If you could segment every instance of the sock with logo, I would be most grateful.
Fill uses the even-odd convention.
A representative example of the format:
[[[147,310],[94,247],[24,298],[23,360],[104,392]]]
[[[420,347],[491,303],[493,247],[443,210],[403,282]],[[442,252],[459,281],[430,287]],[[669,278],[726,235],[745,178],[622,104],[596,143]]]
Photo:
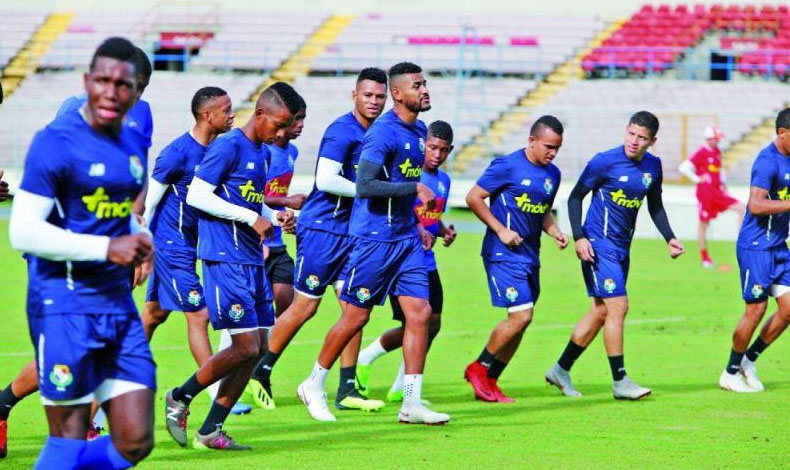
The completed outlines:
[[[487,377],[494,379],[496,382],[504,370],[507,365],[508,364],[497,359],[494,359],[488,369]]]
[[[745,354],[750,361],[755,362],[762,353],[762,352],[770,345],[766,343],[758,336],[747,350]]]
[[[328,373],[328,369],[324,368],[317,362],[316,362],[307,381],[313,388],[323,391],[325,390],[325,384]]]
[[[197,379],[194,373],[183,385],[173,390],[172,395],[175,400],[180,401],[187,405],[189,405],[194,397],[207,387],[200,384]]]
[[[48,436],[35,464],[34,470],[67,469],[75,469],[80,468],[80,458],[85,448],[87,442],[83,439],[71,439]]]
[[[487,368],[492,364],[495,359],[495,355],[491,353],[485,347],[479,356],[476,361],[481,364]]]
[[[20,397],[16,397],[13,393],[12,388],[12,384],[10,384],[0,392],[0,419],[7,420],[11,410],[21,399]]]
[[[86,443],[85,449],[80,458],[80,470],[102,470],[106,469],[115,470],[121,470],[133,467],[134,466],[122,456],[115,447],[110,436],[102,436]]]
[[[580,355],[584,352],[586,348],[581,346],[572,341],[569,341],[558,362],[559,366],[566,371],[570,371],[571,368]]]
[[[344,397],[351,393],[355,390],[356,365],[348,367],[340,367],[340,380],[338,388],[337,397]]]
[[[740,369],[740,366],[744,353],[740,352],[736,352],[735,350],[731,350],[730,357],[726,369],[727,373],[733,375],[739,373]]]
[[[401,361],[398,372],[390,390],[396,392],[402,390],[404,386],[405,366],[405,362]]]
[[[205,436],[214,432],[218,429],[220,429],[230,413],[231,409],[222,405],[215,401],[214,401],[204,422],[198,432],[201,435]]]
[[[267,351],[256,365],[252,373],[252,378],[262,382],[270,380],[271,373],[274,366],[280,357],[280,353],[275,353],[271,351]]]
[[[624,365],[624,355],[619,355],[617,356],[608,356],[608,359],[612,375],[614,381],[620,381],[625,377],[626,373]]]
[[[421,391],[423,379],[423,374],[404,374],[404,388],[403,405],[404,407],[421,405]]]
[[[372,364],[375,360],[384,355],[389,351],[385,350],[380,341],[381,337],[378,337],[368,346],[361,351],[360,351],[358,359],[358,364],[363,365],[368,365]]]

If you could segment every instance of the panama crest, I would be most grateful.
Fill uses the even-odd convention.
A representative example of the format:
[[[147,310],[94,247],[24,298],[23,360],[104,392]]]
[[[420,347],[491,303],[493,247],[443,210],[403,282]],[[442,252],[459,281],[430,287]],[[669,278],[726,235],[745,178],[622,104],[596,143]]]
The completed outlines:
[[[49,375],[49,379],[52,384],[56,386],[58,391],[65,391],[66,387],[67,387],[73,383],[73,376],[68,366],[60,364],[56,364],[53,368]]]
[[[307,287],[312,290],[316,288],[319,284],[319,279],[317,275],[313,274],[312,274],[307,277],[307,278],[305,282]]]
[[[135,179],[138,183],[142,182],[142,178],[144,173],[144,169],[140,157],[132,154],[129,158],[129,169],[130,173]]]
[[[554,188],[554,184],[552,180],[550,178],[546,178],[544,182],[544,183],[543,187],[547,194],[551,194]]]
[[[371,294],[369,289],[362,287],[358,289],[357,294],[356,294],[358,299],[362,302],[364,302],[370,299]]]
[[[519,293],[516,288],[512,286],[508,286],[505,292],[506,299],[507,298],[510,302],[514,302],[517,298]]]
[[[642,182],[645,187],[645,188],[649,188],[651,185],[653,180],[652,177],[651,173],[644,173],[642,178]]]
[[[191,305],[195,306],[199,305],[201,298],[201,297],[200,293],[196,290],[191,290],[188,295],[188,301]]]
[[[424,154],[425,152],[425,141],[421,136],[419,139],[419,146],[420,152]]]
[[[609,278],[608,278],[604,280],[603,287],[605,291],[611,294],[616,288],[616,284],[613,279]]]
[[[228,313],[230,317],[233,321],[238,322],[243,317],[245,312],[244,311],[243,307],[239,304],[235,304],[233,305],[232,305]]]
[[[762,285],[758,284],[754,284],[751,290],[751,293],[754,298],[758,298],[762,296],[764,291],[764,289]]]

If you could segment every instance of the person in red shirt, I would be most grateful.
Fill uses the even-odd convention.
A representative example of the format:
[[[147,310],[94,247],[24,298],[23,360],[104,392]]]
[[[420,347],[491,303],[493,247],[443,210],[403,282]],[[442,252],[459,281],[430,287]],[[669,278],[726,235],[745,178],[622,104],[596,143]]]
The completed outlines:
[[[698,230],[698,240],[702,265],[707,268],[713,267],[714,263],[709,254],[707,248],[706,234],[710,221],[726,210],[735,210],[743,220],[745,206],[726,192],[724,172],[722,165],[722,153],[718,146],[720,139],[725,137],[716,126],[709,126],[704,129],[705,144],[701,147],[687,160],[681,163],[678,170],[696,184],[696,195],[698,202],[699,225]]]

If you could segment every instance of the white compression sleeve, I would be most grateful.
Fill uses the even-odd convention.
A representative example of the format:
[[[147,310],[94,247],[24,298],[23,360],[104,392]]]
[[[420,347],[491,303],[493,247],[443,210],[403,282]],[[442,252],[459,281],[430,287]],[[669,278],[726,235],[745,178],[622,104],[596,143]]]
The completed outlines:
[[[316,172],[316,186],[319,190],[346,197],[355,197],[356,193],[356,187],[355,183],[341,176],[342,168],[342,164],[328,158],[319,157]]]
[[[159,202],[160,202],[166,191],[168,186],[155,180],[151,177],[149,177],[147,191],[144,204],[145,208],[143,216],[146,224],[150,224],[151,219]]]
[[[678,168],[679,172],[685,176],[694,183],[698,183],[700,180],[699,176],[695,172],[693,163],[687,159],[680,164]]]
[[[16,250],[32,254],[37,257],[57,261],[106,261],[110,238],[105,236],[74,233],[51,224],[47,220],[55,205],[54,199],[41,196],[19,189],[16,193],[12,210],[9,230],[12,247]]]
[[[277,218],[278,211],[271,208],[264,203],[261,208],[261,216],[266,219],[271,221],[274,225],[279,226],[280,224]]]
[[[194,176],[187,194],[186,202],[190,205],[211,215],[217,217],[246,223],[251,226],[254,224],[258,216],[254,211],[235,205],[224,200],[214,194],[215,186]]]

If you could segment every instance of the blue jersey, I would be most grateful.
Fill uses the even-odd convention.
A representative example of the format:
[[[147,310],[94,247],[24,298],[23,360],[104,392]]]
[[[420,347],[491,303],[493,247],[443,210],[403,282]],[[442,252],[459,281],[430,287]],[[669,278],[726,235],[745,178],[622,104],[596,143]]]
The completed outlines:
[[[416,200],[414,210],[422,226],[436,238],[439,238],[439,229],[441,216],[447,209],[447,202],[449,197],[450,185],[450,178],[448,174],[438,168],[436,173],[431,173],[424,170],[421,176],[420,182],[427,186],[433,191],[436,196],[436,205],[433,210],[429,210],[418,200]],[[425,252],[425,262],[426,268],[430,271],[437,269],[434,252],[432,248]]]
[[[125,118],[124,123],[142,136],[147,150],[152,145],[153,121],[151,110],[149,104],[141,98],[128,112]],[[59,117],[67,112],[80,109],[87,102],[87,94],[84,92],[67,98],[62,104],[55,117]]]
[[[776,147],[775,143],[771,143],[760,152],[754,162],[752,169],[750,186],[766,189],[771,200],[790,201],[790,157],[782,155]],[[752,214],[747,205],[746,214],[738,236],[737,247],[765,250],[785,246],[788,235],[788,225],[790,221],[790,213],[786,212],[782,213],[762,216]]]
[[[195,176],[200,179],[216,186],[215,194],[227,202],[253,211],[260,215],[263,202],[267,170],[265,151],[261,145],[257,145],[246,136],[240,128],[234,128],[229,132],[220,136],[211,143]],[[219,218],[199,212],[199,232],[198,257],[205,260],[242,264],[263,265],[264,261],[259,235],[246,223]]]
[[[523,239],[523,243],[516,247],[509,247],[503,244],[491,229],[487,228],[482,247],[481,255],[485,260],[519,263],[540,266],[539,251],[544,216],[551,210],[561,179],[560,170],[553,164],[542,166],[536,165],[528,160],[524,149],[520,149],[508,155],[494,160],[476,183],[490,194],[490,205],[492,213],[505,227],[518,233]]]
[[[36,135],[28,152],[21,189],[56,201],[56,215],[49,217],[49,222],[74,233],[116,237],[130,234],[130,219],[134,202],[143,187],[145,171],[141,156],[145,150],[144,144],[136,133],[124,125],[116,138],[94,131],[78,112],[67,112],[56,119]],[[129,281],[129,269],[109,262],[88,262],[54,261],[38,258],[36,265],[36,280],[42,304],[40,310],[43,314],[78,313],[126,314],[136,312]]]
[[[264,194],[269,197],[286,197],[294,174],[294,165],[298,155],[298,148],[289,142],[285,150],[275,144],[267,145],[269,166]],[[264,241],[267,246],[274,247],[284,246],[281,227],[275,226],[272,240],[268,238]],[[285,210],[285,206],[275,205],[269,206],[276,211]]]
[[[198,235],[198,211],[186,203],[186,197],[189,185],[206,152],[206,147],[197,142],[188,131],[176,139],[164,148],[156,160],[152,174],[152,178],[160,183],[169,186],[158,205],[149,225],[154,235],[154,243],[157,249],[180,249],[192,252],[196,251]]]
[[[588,162],[579,179],[581,183],[592,191],[591,203],[583,226],[586,236],[590,242],[597,243],[618,251],[629,251],[639,210],[648,194],[653,191],[661,192],[663,176],[661,162],[659,158],[647,152],[639,162],[630,159],[625,153],[624,147],[620,146],[597,154]]]
[[[357,120],[351,111],[335,120],[326,130],[320,144],[318,157],[333,160],[343,165],[341,176],[351,181],[356,181],[356,168],[362,148],[362,143],[366,130]],[[340,196],[319,190],[315,185],[301,209],[298,224],[302,226],[338,234],[347,234],[349,221],[354,198]]]
[[[379,178],[394,183],[419,182],[422,172],[427,129],[424,123],[418,119],[413,125],[402,121],[394,111],[390,110],[375,121],[365,135],[360,159],[384,166]],[[349,233],[357,237],[383,241],[393,241],[418,236],[413,209],[417,194],[390,198],[355,198],[349,225]]]

